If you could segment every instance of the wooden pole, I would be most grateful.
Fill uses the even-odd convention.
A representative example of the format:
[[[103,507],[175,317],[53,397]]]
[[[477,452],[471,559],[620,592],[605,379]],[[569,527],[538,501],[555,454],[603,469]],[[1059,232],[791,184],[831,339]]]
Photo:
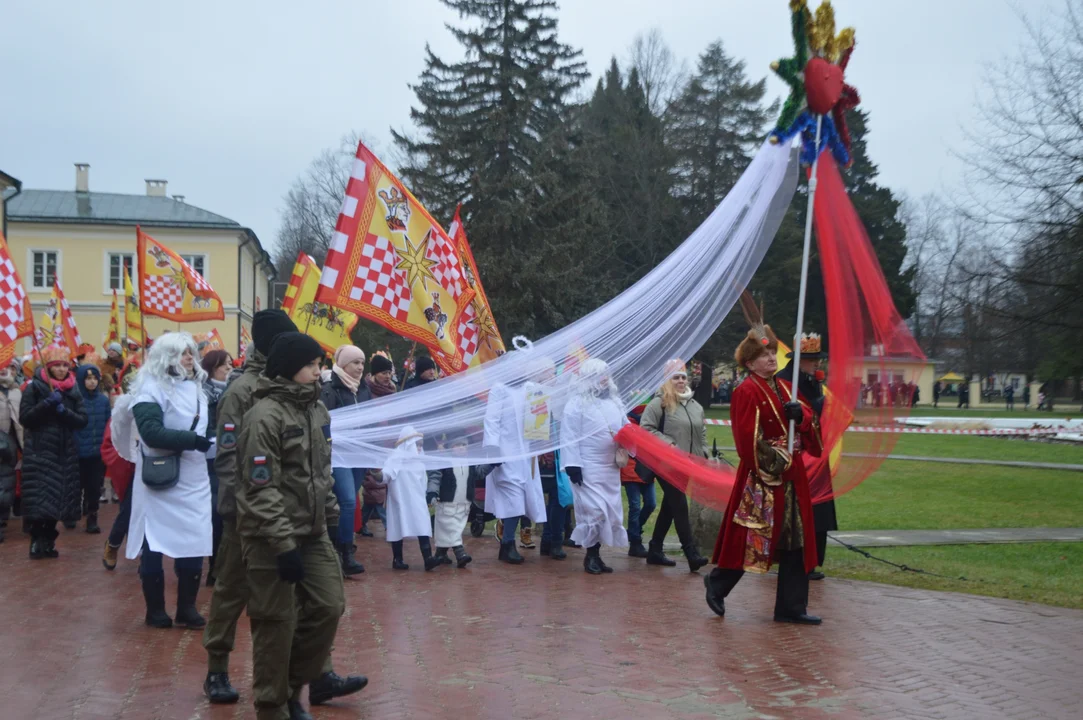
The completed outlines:
[[[417,341],[414,341],[411,347],[408,357],[412,359],[416,351],[417,345]],[[406,371],[405,364],[404,362],[403,377],[399,389],[401,392],[404,388],[406,381]]]

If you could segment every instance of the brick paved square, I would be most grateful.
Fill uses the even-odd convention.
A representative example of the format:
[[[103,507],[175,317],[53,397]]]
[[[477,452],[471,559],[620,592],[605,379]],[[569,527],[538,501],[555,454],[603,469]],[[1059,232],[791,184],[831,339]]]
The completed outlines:
[[[715,618],[704,604],[702,580],[681,566],[662,570],[611,552],[604,555],[617,572],[596,578],[581,572],[582,549],[558,563],[525,549],[526,564],[515,568],[497,563],[494,538],[467,539],[474,562],[466,571],[448,567],[423,573],[416,544],[405,544],[410,572],[392,572],[389,546],[378,538],[358,538],[358,555],[368,572],[346,582],[348,605],[333,652],[337,671],[368,674],[371,683],[363,692],[312,712],[318,718],[670,718],[689,719],[830,718],[1070,718],[1083,700],[1083,611],[832,579],[813,584],[810,609],[826,618],[821,628],[805,628],[771,622],[775,577],[746,577],[731,596],[726,619]],[[243,618],[231,675],[243,698],[239,706],[211,707],[200,693],[206,662],[199,632],[147,629],[135,563],[123,560],[115,572],[104,571],[99,560],[104,536],[62,530],[58,560],[30,562],[17,517],[0,547],[0,718],[54,720],[182,720],[252,718],[250,636]],[[174,579],[168,576],[168,608],[175,607]],[[106,506],[101,522],[108,528],[116,506]],[[202,590],[199,604],[206,613],[212,591]]]

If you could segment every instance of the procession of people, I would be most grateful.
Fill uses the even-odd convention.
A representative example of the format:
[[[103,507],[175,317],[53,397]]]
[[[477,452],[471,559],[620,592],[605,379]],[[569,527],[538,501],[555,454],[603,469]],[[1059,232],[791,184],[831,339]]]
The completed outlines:
[[[563,561],[566,547],[583,548],[583,571],[594,576],[614,572],[602,557],[603,548],[620,549],[650,565],[674,566],[663,545],[673,527],[691,573],[707,564],[692,534],[686,492],[629,454],[616,437],[630,419],[683,455],[708,458],[705,410],[694,399],[685,361],[667,361],[655,396],[629,416],[606,361],[589,358],[568,377],[544,357],[529,358],[526,383],[489,388],[482,434],[494,462],[427,470],[422,456],[434,448],[465,458],[469,444],[466,435],[428,437],[407,426],[381,468],[332,467],[331,412],[395,393],[394,367],[384,352],[369,359],[361,348],[344,344],[332,354],[330,375],[321,371],[327,352],[280,310],[263,310],[253,318],[251,345],[237,370],[227,351],[200,349],[189,332],[169,332],[153,342],[127,383],[120,383],[120,369],[131,364],[108,346],[104,360],[93,354],[72,361],[66,347],[46,347],[39,368],[15,362],[0,373],[5,402],[0,407],[0,532],[4,532],[11,505],[18,504],[33,561],[58,557],[59,526],[85,519],[84,532],[97,533],[104,478],[121,505],[103,545],[102,564],[113,571],[121,557],[138,561],[147,627],[201,629],[208,660],[204,693],[213,704],[237,703],[243,693],[230,680],[230,662],[241,614],[247,609],[253,640],[252,699],[259,718],[310,719],[301,699],[306,685],[311,706],[357,692],[368,683],[363,675],[338,676],[331,659],[337,627],[346,605],[345,580],[357,581],[366,569],[357,558],[358,538],[373,537],[373,520],[382,522],[393,570],[407,571],[403,540],[416,537],[427,573],[449,564],[465,570],[473,560],[462,539],[480,504],[498,524],[495,560],[520,566],[531,543],[516,531],[520,526],[543,525],[541,556]],[[813,506],[801,454],[820,455],[817,419],[823,406],[820,347],[804,346],[796,396],[792,389],[792,367],[776,374],[776,342],[769,326],[759,323],[737,349],[736,362],[748,374],[733,389],[731,411],[740,467],[712,560],[718,566],[704,578],[709,608],[724,616],[726,597],[743,574],[780,567],[775,620],[807,624],[820,622],[807,612],[808,580],[821,578],[826,530],[835,528],[832,504]],[[538,418],[531,399],[568,382],[567,399]],[[432,360],[421,357],[407,391],[422,392],[437,378]],[[165,597],[164,557],[172,558],[177,590],[175,604]],[[540,427],[558,450],[534,454],[531,434]],[[661,485],[660,509],[646,548],[642,537],[655,505],[655,485]],[[208,616],[198,611],[203,578],[211,589]],[[797,422],[797,446],[786,450],[789,419]],[[622,502],[622,487],[629,497],[628,522]],[[14,470],[22,477],[15,494]]]

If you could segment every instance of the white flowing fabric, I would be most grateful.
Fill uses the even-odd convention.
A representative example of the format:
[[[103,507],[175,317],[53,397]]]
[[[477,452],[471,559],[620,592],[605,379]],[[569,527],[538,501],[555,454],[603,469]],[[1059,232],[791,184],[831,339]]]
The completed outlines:
[[[383,482],[387,484],[386,512],[386,540],[391,543],[407,537],[429,537],[433,531],[426,502],[427,478],[421,454],[421,438],[408,436],[413,435],[412,428],[403,428],[402,436],[410,438],[402,441],[394,451],[382,471]]]
[[[135,461],[135,474],[130,491],[133,495],[125,555],[129,560],[139,556],[145,538],[150,549],[172,558],[209,557],[212,553],[212,523],[210,481],[204,453],[192,450],[181,453],[178,485],[166,490],[151,490],[141,482],[144,453],[138,452]],[[192,430],[192,422],[198,414],[199,420],[193,431],[205,436],[207,423],[207,404],[202,388],[194,380],[170,384],[147,382],[131,401],[131,408],[143,402],[155,402],[163,408],[163,425],[170,430]],[[147,455],[163,455],[167,452],[143,447]]]
[[[627,547],[629,543],[627,533],[623,525],[623,509],[621,497],[620,470],[615,462],[616,443],[612,437],[628,421],[624,411],[613,397],[595,397],[588,392],[572,399],[566,408],[561,427],[562,451],[560,455],[562,468],[581,467],[583,483],[572,485],[575,502],[576,525],[571,539],[587,548],[599,543],[607,546]]]
[[[538,524],[546,521],[544,494],[535,459],[530,451],[531,441],[525,438],[525,418],[528,412],[527,392],[539,389],[544,390],[544,386],[530,382],[514,389],[500,383],[491,388],[484,418],[484,446],[490,454],[510,458],[490,473],[486,480],[485,511],[501,519],[515,518],[525,515]]]
[[[435,509],[434,543],[437,548],[448,548],[462,545],[462,536],[468,520],[471,503],[467,498],[467,485],[470,468],[465,466],[458,466],[453,469],[456,479],[456,489],[452,502],[436,502]]]
[[[795,147],[765,143],[729,194],[695,232],[668,257],[631,288],[583,318],[534,343],[532,349],[514,351],[481,366],[405,392],[332,411],[333,463],[335,467],[381,467],[386,463],[404,427],[411,426],[427,436],[464,437],[468,443],[467,457],[453,455],[450,450],[428,452],[419,459],[427,469],[498,462],[508,466],[507,474],[521,479],[531,458],[560,447],[559,411],[573,394],[575,383],[566,381],[586,356],[606,360],[617,385],[622,389],[621,409],[630,409],[645,392],[654,392],[663,380],[663,364],[672,357],[689,358],[710,338],[736,301],[765,255],[796,190],[799,162]],[[501,385],[510,397],[524,396],[527,382],[542,383],[550,395],[534,405],[540,420],[531,433],[494,445],[488,437],[487,402],[489,391]],[[540,416],[547,405],[551,418],[547,433]],[[493,473],[487,491],[501,483],[499,471]]]

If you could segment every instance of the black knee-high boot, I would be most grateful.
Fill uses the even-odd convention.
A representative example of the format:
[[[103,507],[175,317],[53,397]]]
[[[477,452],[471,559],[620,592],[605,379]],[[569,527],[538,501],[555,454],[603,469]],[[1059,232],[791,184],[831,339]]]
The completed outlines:
[[[421,553],[424,559],[425,570],[430,571],[442,564],[440,558],[433,556],[431,548],[430,539],[427,537],[419,537],[418,540]]]
[[[392,568],[398,570],[408,570],[409,566],[403,560],[403,544],[401,540],[390,542],[393,553],[393,559]]]

